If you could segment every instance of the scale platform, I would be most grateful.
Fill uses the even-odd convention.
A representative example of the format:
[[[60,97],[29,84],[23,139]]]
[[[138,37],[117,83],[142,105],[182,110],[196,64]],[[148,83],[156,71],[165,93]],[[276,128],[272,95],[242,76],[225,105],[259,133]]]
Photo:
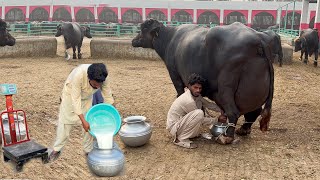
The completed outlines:
[[[23,165],[26,162],[32,158],[34,158],[41,157],[43,163],[47,163],[49,162],[47,148],[39,144],[33,140],[32,140],[25,142],[8,146],[4,147],[3,148],[4,161],[7,162],[11,160],[12,162],[16,163],[16,169],[18,172],[22,171]]]

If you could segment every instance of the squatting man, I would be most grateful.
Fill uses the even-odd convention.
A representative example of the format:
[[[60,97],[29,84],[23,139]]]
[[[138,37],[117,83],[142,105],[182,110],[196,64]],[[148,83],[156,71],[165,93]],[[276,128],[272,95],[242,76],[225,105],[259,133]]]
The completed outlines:
[[[217,118],[204,117],[204,111],[200,109],[203,107],[214,111],[223,113],[221,109],[213,102],[210,102],[202,97],[201,93],[206,81],[200,75],[196,74],[192,74],[189,78],[188,83],[187,90],[175,100],[168,111],[166,128],[170,133],[173,137],[173,144],[186,148],[191,148],[189,149],[197,148],[197,145],[192,141],[188,138],[193,138],[200,135],[200,129],[201,125],[207,125],[210,129],[217,120]],[[226,117],[223,115],[219,115],[219,121],[226,121]],[[202,134],[203,137],[208,139],[212,138],[207,134]]]

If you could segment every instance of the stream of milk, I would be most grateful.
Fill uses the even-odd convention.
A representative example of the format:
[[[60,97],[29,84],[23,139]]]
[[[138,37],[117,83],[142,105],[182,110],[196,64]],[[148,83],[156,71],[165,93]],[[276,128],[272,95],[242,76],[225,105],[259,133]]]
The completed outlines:
[[[112,124],[107,124],[109,125],[104,125],[96,126],[96,128],[92,129],[92,132],[95,136],[96,137],[99,149],[112,149],[113,145],[113,138],[115,126]]]
[[[104,132],[102,133],[95,133],[95,134],[97,141],[99,149],[112,149],[113,145],[113,133]]]

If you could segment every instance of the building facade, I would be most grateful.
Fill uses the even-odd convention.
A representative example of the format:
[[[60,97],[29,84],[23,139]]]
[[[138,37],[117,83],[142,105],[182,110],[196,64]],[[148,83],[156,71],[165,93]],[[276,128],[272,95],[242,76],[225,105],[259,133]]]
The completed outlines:
[[[9,22],[13,22],[22,21],[26,22],[31,21],[70,21],[94,23],[140,23],[148,18],[152,18],[163,21],[173,22],[177,21],[179,22],[203,24],[212,24],[223,25],[230,24],[236,21],[241,22],[251,27],[258,29],[262,29],[279,23],[285,25],[289,28],[293,26],[294,29],[299,29],[301,14],[302,2],[293,3],[282,1],[264,1],[260,0],[254,1],[200,1],[183,1],[179,0],[175,1],[171,0],[162,1],[146,0],[119,0],[115,1],[107,0],[13,0],[0,0],[2,5],[0,9],[0,14],[2,18]],[[307,21],[310,27],[313,27],[316,4],[310,4],[308,14]]]

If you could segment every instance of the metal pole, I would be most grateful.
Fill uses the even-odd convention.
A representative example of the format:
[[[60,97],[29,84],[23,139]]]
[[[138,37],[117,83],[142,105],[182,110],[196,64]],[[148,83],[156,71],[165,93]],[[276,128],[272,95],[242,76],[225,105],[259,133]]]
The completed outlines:
[[[293,24],[295,21],[294,22],[295,16],[294,17],[295,13],[295,4],[296,0],[294,0],[293,5],[294,3],[293,8],[292,18],[291,25],[291,36],[293,33]]]
[[[282,11],[282,7],[278,8],[278,9],[280,12],[277,11],[278,21],[279,22],[278,33],[280,33],[281,25],[281,21]]]
[[[286,31],[287,20],[287,16],[288,4],[286,6],[286,12],[284,24],[284,28]]]
[[[9,126],[9,130],[11,139],[11,143],[15,143],[17,142],[16,133],[16,129],[14,117],[12,112],[13,110],[13,108],[12,95],[7,95],[5,96],[6,98],[6,106],[8,114]],[[4,144],[6,145],[6,143],[4,140]]]

